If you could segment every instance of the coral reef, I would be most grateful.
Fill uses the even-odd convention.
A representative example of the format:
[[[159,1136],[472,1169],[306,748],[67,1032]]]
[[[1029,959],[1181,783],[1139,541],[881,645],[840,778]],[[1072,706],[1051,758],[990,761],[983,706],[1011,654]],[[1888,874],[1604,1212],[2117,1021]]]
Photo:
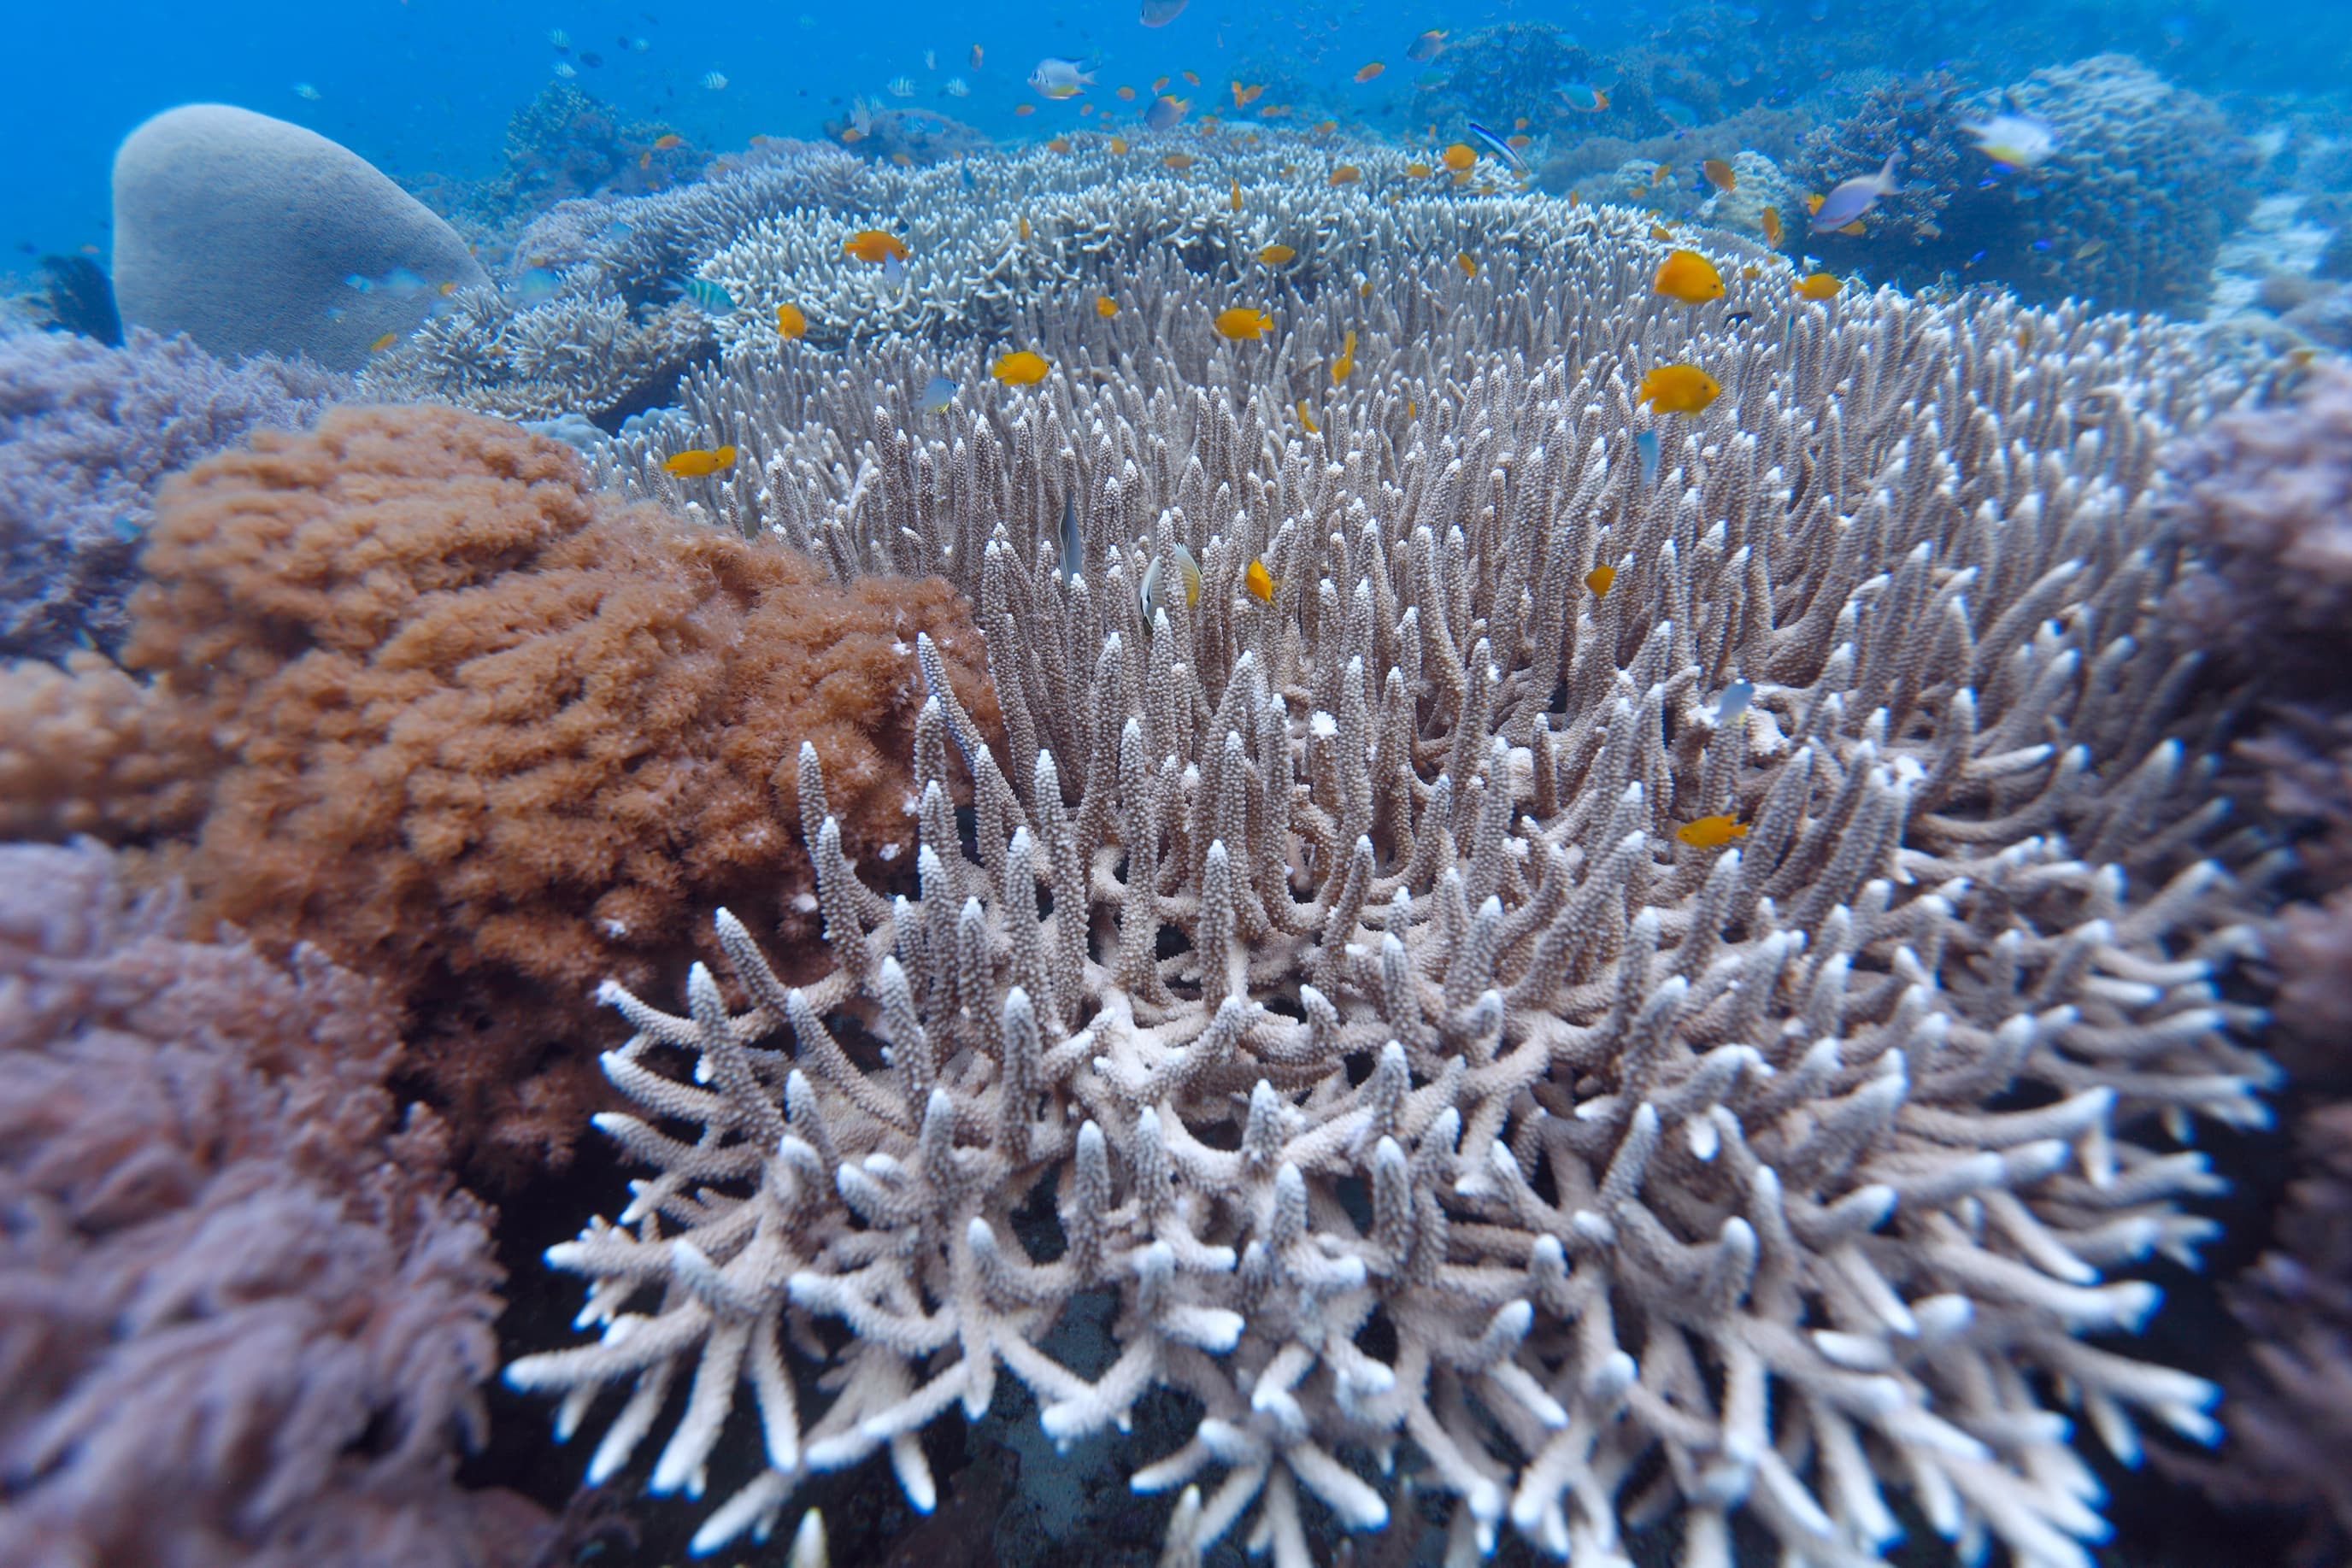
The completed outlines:
[[[244,439],[252,429],[305,427],[350,386],[344,379],[305,364],[261,357],[237,366],[226,365],[188,340],[135,329],[126,346],[110,350],[89,339],[54,334],[0,331],[0,657],[61,659],[79,646],[115,652],[126,630],[125,601],[135,579],[133,558],[149,522],[154,492],[165,476]]]
[[[383,1082],[401,1049],[376,990],[307,948],[281,967],[243,942],[188,942],[174,898],[130,895],[103,850],[0,847],[0,1558],[16,1564],[401,1564],[457,1568],[530,1562],[546,1521],[512,1494],[463,1491],[454,1481],[459,1448],[480,1441],[499,1281],[480,1207],[449,1183],[431,1116],[398,1117]]]
[[[114,284],[123,320],[166,333],[184,331],[206,350],[230,358],[264,352],[311,358],[333,370],[358,371],[383,333],[405,334],[424,319],[441,288],[484,286],[488,277],[451,227],[356,153],[307,129],[226,105],[194,103],[158,114],[135,129],[118,150],[113,167]]]
[[[1836,267],[1860,266],[1875,277],[1916,286],[1948,273],[1969,282],[1999,281],[2031,303],[2080,297],[2105,308],[2194,316],[2209,298],[2211,265],[2224,232],[2252,210],[2254,152],[2210,100],[2162,79],[2128,57],[2105,54],[2067,66],[2043,68],[2002,90],[2016,110],[2051,124],[2057,151],[2036,169],[1998,172],[1959,127],[1979,112],[1950,95],[1949,84],[1890,84],[1872,93],[1853,116],[1813,132],[1790,173],[1804,188],[1824,193],[1839,181],[1874,170],[1890,151],[1904,150],[1903,191],[1873,208],[1861,235],[1811,235],[1807,246]]]
[[[827,137],[845,141],[858,157],[904,165],[934,163],[985,152],[993,146],[992,140],[976,128],[938,111],[923,108],[883,108],[860,101],[846,119],[826,121],[824,128]]]
[[[2321,362],[2282,403],[2221,419],[2170,460],[2182,492],[2178,517],[2193,565],[2173,597],[2182,619],[2256,680],[2261,733],[2240,744],[2272,819],[2297,835],[2306,897],[2280,912],[2267,954],[2276,979],[2277,1053],[2294,1071],[2299,1173],[2275,1221],[2270,1251],[2231,1287],[2231,1303],[2252,1343],[2231,1386],[2231,1447],[2218,1463],[2191,1471],[2222,1497],[2303,1506],[2323,1542],[2331,1527],[2338,1554],[2352,1530],[2352,692],[2343,678],[2352,632],[2352,370]]]
[[[569,199],[641,195],[690,179],[707,161],[708,154],[682,140],[669,148],[656,145],[676,128],[663,120],[625,120],[609,105],[569,82],[551,82],[509,120],[505,141],[503,171],[471,193],[467,209],[488,222],[504,223]]]
[[[1690,308],[1649,292],[1661,246],[1617,212],[1404,196],[1380,246],[1337,228],[1305,281],[1272,284],[1274,338],[1231,343],[1210,327],[1234,288],[1163,248],[1131,265],[1115,319],[1048,293],[1021,322],[1055,374],[919,411],[920,350],[751,355],[688,379],[687,420],[764,452],[764,468],[709,485],[713,515],[807,543],[839,570],[938,566],[978,603],[1010,761],[980,737],[931,650],[915,735],[919,888],[890,899],[838,847],[836,766],[820,739],[798,761],[830,972],[780,976],[743,920],[718,915],[724,976],[697,969],[674,1016],[625,984],[604,990],[635,1033],[605,1064],[636,1111],[599,1124],[644,1170],[625,1207],[550,1255],[587,1280],[592,1342],[523,1357],[509,1381],[561,1396],[561,1434],[618,1390],[588,1472],[607,1480],[648,1449],[652,1489],[712,1498],[699,1549],[772,1525],[807,1479],[885,1455],[916,1508],[938,1496],[923,1429],[1019,1382],[1056,1444],[1106,1436],[1161,1389],[1189,1433],[1138,1458],[1133,1488],[1169,1498],[1169,1562],[1233,1534],[1291,1568],[1341,1530],[1408,1529],[1403,1488],[1444,1503],[1461,1561],[1510,1529],[1577,1563],[1622,1563],[1635,1526],[1677,1531],[1688,1563],[1733,1559],[1884,1562],[1904,1508],[1970,1556],[1997,1542],[2021,1563],[2085,1563],[2100,1489],[2071,1433],[2133,1459],[2145,1425],[2210,1439],[2212,1386],[2129,1354],[2158,1294],[2143,1266],[2192,1260],[2212,1225],[2179,1206],[2215,1186],[2191,1126],[2259,1123],[2268,1064],[2235,1041],[2260,1016],[2223,997],[2271,864],[2209,804],[2215,711],[2182,708],[2198,657],[2157,608],[2172,557],[2151,506],[2158,444],[2237,395],[2239,376],[2185,330],[1990,301],[1972,313],[1882,294],[1807,305],[1779,268]],[[1692,420],[1638,411],[1634,385],[1663,358],[1709,366],[1725,393]],[[1076,1303],[1109,1335],[1099,1357],[1064,1359],[1055,1327]],[[659,487],[659,447],[623,436],[614,477]],[[1437,225],[1488,224],[1474,277]],[[1744,332],[1734,310],[1788,318],[1785,333]]]
[[[917,706],[910,639],[926,630],[952,652],[971,702],[993,716],[967,612],[942,581],[866,579],[842,589],[804,557],[592,497],[570,447],[455,410],[341,408],[307,436],[257,435],[252,450],[215,457],[168,487],[152,528],[125,664],[154,676],[142,693],[109,667],[44,678],[6,705],[42,716],[39,750],[0,754],[7,831],[173,832],[194,841],[184,867],[202,910],[274,940],[306,939],[387,984],[412,1013],[413,1071],[435,1089],[469,1156],[516,1163],[569,1145],[595,1070],[572,1040],[597,979],[615,973],[650,980],[687,950],[700,910],[723,898],[786,940],[814,927],[807,861],[793,836],[792,756],[808,737],[849,760],[837,789],[851,852],[885,868],[912,836],[906,758]]]

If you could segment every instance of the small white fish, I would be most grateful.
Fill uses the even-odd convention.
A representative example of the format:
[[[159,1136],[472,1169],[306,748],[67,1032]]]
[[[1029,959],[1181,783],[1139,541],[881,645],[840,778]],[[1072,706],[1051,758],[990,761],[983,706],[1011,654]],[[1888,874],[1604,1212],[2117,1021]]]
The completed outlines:
[[[716,91],[724,90],[729,84],[729,78],[721,73],[714,70],[706,74],[701,79],[700,84],[706,90]]]
[[[927,70],[936,70],[937,67],[936,58],[936,51],[932,49],[925,49],[922,56],[924,65]]]
[[[1743,679],[1736,679],[1726,687],[1719,698],[1717,710],[1717,721],[1719,726],[1728,725],[1742,716],[1748,706],[1754,693],[1753,684]]]
[[[578,74],[576,69],[569,61],[560,60],[553,64],[552,68],[553,74],[560,78],[568,79],[575,78]]]
[[[950,96],[960,99],[968,96],[971,91],[970,86],[959,76],[949,79],[944,85],[943,90]]]
[[[934,375],[926,385],[920,405],[924,412],[931,413],[940,413],[952,406],[957,394],[957,384],[945,375]]]
[[[566,31],[561,28],[550,29],[547,35],[548,42],[558,50],[568,50],[571,47],[571,40]]]
[[[641,54],[648,52],[651,47],[650,40],[641,36],[630,39],[628,47],[632,52]]]
[[[902,75],[891,80],[887,86],[887,90],[895,97],[904,99],[912,97],[916,89],[915,85],[910,78]]]
[[[1993,161],[2016,168],[2032,169],[2042,162],[2057,149],[2055,130],[2049,121],[2032,116],[2004,113],[1992,115],[1981,121],[1961,121],[1959,129],[1975,139],[1977,149]]]
[[[1028,85],[1045,98],[1059,99],[1077,95],[1095,81],[1092,74],[1081,68],[1079,62],[1061,57],[1048,57],[1040,60],[1028,78]]]
[[[887,253],[882,264],[882,276],[886,286],[895,292],[903,295],[906,289],[908,275],[904,259],[895,252]]]
[[[292,89],[296,96],[310,101],[319,101],[322,95],[315,86],[308,82],[301,82],[294,85]]]

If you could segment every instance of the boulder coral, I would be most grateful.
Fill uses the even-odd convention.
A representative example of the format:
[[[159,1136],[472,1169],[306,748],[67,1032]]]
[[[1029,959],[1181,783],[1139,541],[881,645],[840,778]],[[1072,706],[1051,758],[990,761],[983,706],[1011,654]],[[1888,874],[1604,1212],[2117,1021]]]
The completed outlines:
[[[414,1061],[468,1145],[488,1137],[506,1162],[568,1145],[595,1070],[576,1036],[593,986],[614,973],[653,979],[686,950],[699,910],[726,898],[786,942],[815,928],[792,767],[797,746],[813,737],[845,760],[835,791],[850,852],[884,875],[913,835],[906,759],[918,703],[912,641],[926,631],[950,651],[970,703],[993,715],[968,612],[946,583],[868,578],[845,589],[804,556],[593,496],[568,446],[457,410],[341,407],[308,435],[268,434],[199,466],[167,489],[154,525],[125,662],[148,685],[105,666],[8,682],[6,698],[46,716],[39,751],[0,747],[10,831],[90,830],[188,844],[184,867],[202,910],[275,941],[308,940],[389,985],[410,1010]],[[110,779],[132,787],[112,801],[89,789]]]
[[[167,333],[184,330],[205,349],[228,358],[263,352],[307,356],[333,370],[357,371],[383,333],[404,334],[417,326],[443,288],[485,286],[488,277],[451,227],[358,154],[302,127],[228,105],[194,103],[160,113],[135,129],[118,150],[113,169],[114,285],[124,322]]]

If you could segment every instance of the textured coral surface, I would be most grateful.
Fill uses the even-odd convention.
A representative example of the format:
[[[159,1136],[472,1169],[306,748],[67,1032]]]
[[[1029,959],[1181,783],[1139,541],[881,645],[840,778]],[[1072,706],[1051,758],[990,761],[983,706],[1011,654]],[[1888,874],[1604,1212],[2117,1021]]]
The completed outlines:
[[[656,974],[714,898],[738,903],[774,934],[811,928],[794,899],[809,886],[790,768],[797,745],[815,737],[845,760],[841,799],[854,853],[882,863],[912,838],[906,766],[917,697],[911,638],[927,629],[957,650],[972,702],[989,706],[968,613],[944,582],[866,579],[845,590],[803,556],[592,497],[568,446],[450,409],[342,409],[308,437],[269,437],[201,466],[168,492],[154,528],[127,663],[154,678],[143,696],[112,669],[18,672],[12,705],[43,719],[42,747],[0,754],[16,831],[180,830],[196,841],[186,868],[205,909],[268,937],[311,940],[387,983],[417,1010],[421,1064],[467,1138],[486,1134],[520,1156],[544,1137],[568,1143],[593,1058],[568,1041],[601,977]]]
[[[499,1283],[481,1207],[449,1185],[439,1131],[428,1114],[401,1120],[383,1083],[401,1050],[378,989],[306,947],[280,966],[244,941],[189,942],[175,898],[127,894],[102,849],[0,848],[0,1560],[34,1568],[103,1563],[193,1568],[219,1563],[456,1568],[528,1561],[542,1519],[511,1495],[463,1492],[453,1481],[459,1447],[479,1441]]]
[[[1638,1527],[1672,1531],[1687,1564],[1969,1559],[1991,1542],[2021,1563],[2080,1566],[2105,1531],[2086,1446],[2135,1458],[2147,1428],[2211,1439],[2213,1385],[2146,1357],[2152,1267],[2197,1258],[2215,1176],[2185,1139],[2202,1123],[2259,1124],[2269,1071],[2223,986],[2253,946],[2263,859],[2210,800],[2215,711],[2186,705],[2199,661],[2158,609],[2175,559],[2153,507],[2158,446],[2241,390],[2186,331],[2086,314],[1855,295],[1822,307],[1719,245],[1726,297],[1687,308],[1651,292],[1664,249],[1633,214],[1419,189],[1376,211],[1294,183],[1244,211],[1150,174],[1123,193],[1067,197],[1020,253],[988,185],[945,228],[1072,275],[1010,305],[1053,372],[1032,390],[978,384],[969,350],[900,338],[845,353],[744,341],[687,384],[687,420],[763,456],[694,491],[709,516],[803,542],[838,570],[936,563],[978,603],[1011,761],[978,742],[941,671],[916,726],[919,886],[894,899],[835,848],[831,757],[813,743],[801,766],[831,972],[793,986],[731,913],[717,920],[727,960],[666,998],[607,988],[635,1035],[606,1063],[635,1110],[599,1123],[644,1176],[550,1261],[588,1278],[587,1341],[520,1359],[509,1381],[561,1396],[559,1432],[597,1431],[588,1473],[696,1496],[704,1548],[787,1519],[809,1479],[885,1457],[919,1509],[940,1494],[923,1437],[1026,1386],[1045,1443],[1087,1444],[1135,1422],[1134,1490],[1165,1499],[1169,1562],[1245,1542],[1290,1565],[1330,1556],[1339,1535],[1442,1515],[1460,1562],[1508,1533],[1583,1564],[1629,1562]],[[1702,364],[1726,390],[1700,416],[1655,416],[1633,393],[1652,366]],[[1243,245],[1261,221],[1316,235],[1297,270],[1270,279]],[[1129,264],[1102,207],[1166,200],[1172,223]],[[659,440],[625,435],[607,461],[631,486],[666,488]],[[1273,336],[1229,342],[1212,319],[1269,298]],[[967,383],[945,411],[915,405],[934,352]],[[803,241],[763,228],[733,253],[778,270]],[[1081,307],[1117,264],[1128,308],[1108,319]],[[902,322],[985,297],[923,298]],[[947,793],[970,770],[970,822]]]

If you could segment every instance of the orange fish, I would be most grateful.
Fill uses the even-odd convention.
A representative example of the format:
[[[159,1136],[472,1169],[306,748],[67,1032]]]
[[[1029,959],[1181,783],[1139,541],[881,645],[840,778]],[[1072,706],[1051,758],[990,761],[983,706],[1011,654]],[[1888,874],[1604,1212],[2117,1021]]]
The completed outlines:
[[[1406,164],[1405,172],[1408,176],[1413,178],[1427,178],[1432,172],[1432,167],[1427,163],[1416,161]]]
[[[1705,371],[1685,362],[1656,367],[1646,374],[1640,384],[1639,399],[1648,402],[1655,413],[1693,414],[1702,412],[1721,393],[1720,384]]]
[[[381,353],[398,340],[398,332],[388,330],[372,342],[367,350],[371,353]]]
[[[1516,133],[1506,139],[1506,144],[1515,151],[1522,151],[1532,144],[1533,137],[1521,133]]]
[[[1328,177],[1328,185],[1335,186],[1355,183],[1361,179],[1361,172],[1357,166],[1350,164],[1341,164],[1333,169]]]
[[[1244,573],[1244,584],[1248,592],[1269,605],[1273,602],[1275,585],[1270,574],[1260,559],[1253,559]]]
[[[1675,830],[1675,837],[1681,842],[1703,849],[1717,848],[1748,835],[1748,828],[1728,814],[1716,814],[1698,819]]]
[[[1066,153],[1071,150],[1071,144],[1066,138],[1058,136],[1050,140],[1045,144],[1047,150],[1056,153]]]
[[[1257,258],[1264,264],[1270,266],[1279,266],[1293,260],[1297,254],[1293,246],[1274,242],[1263,247],[1257,254]]]
[[[970,57],[970,68],[976,70],[982,68],[983,55],[982,47],[975,42],[971,47]]]
[[[795,304],[781,303],[775,308],[775,328],[780,338],[788,340],[795,340],[804,336],[808,324],[804,314]]]
[[[1274,328],[1273,319],[1265,310],[1249,307],[1234,306],[1221,311],[1213,319],[1214,328],[1222,335],[1233,340],[1256,340]]]
[[[685,140],[681,135],[674,133],[664,133],[652,143],[654,150],[666,151],[684,144]]]
[[[1835,298],[1843,290],[1843,285],[1841,279],[1832,275],[1817,272],[1803,277],[1795,287],[1794,292],[1801,298],[1811,301],[1821,302]]]
[[[1467,277],[1475,277],[1478,270],[1478,263],[1465,251],[1457,254],[1454,259],[1455,265],[1460,267]]]
[[[1769,246],[1776,249],[1780,246],[1784,232],[1782,223],[1776,208],[1765,207],[1759,215],[1759,223],[1762,233]]]
[[[1096,112],[1096,106],[1091,101],[1081,105],[1079,111],[1081,117],[1089,116]]]
[[[1032,235],[1032,225],[1024,214],[1017,217],[1017,233],[1020,239],[1025,243]]]
[[[1116,96],[1126,101],[1132,101],[1136,97],[1136,89],[1130,85],[1122,85],[1116,89]]]
[[[1115,135],[1109,139],[1108,149],[1113,154],[1125,154],[1129,149],[1129,143],[1122,137]]]
[[[1345,381],[1351,372],[1354,365],[1354,351],[1357,341],[1357,333],[1351,329],[1346,332],[1342,353],[1330,365],[1331,380],[1335,385]]]
[[[906,152],[902,151],[892,152],[890,160],[895,165],[904,168],[911,167],[912,162],[911,156]]]
[[[1295,411],[1304,429],[1310,434],[1319,434],[1319,426],[1314,418],[1306,402],[1302,399],[1296,402]]]
[[[1181,172],[1190,168],[1198,161],[1192,154],[1181,152],[1166,154],[1161,161],[1167,168]]]
[[[1671,251],[1661,264],[1653,281],[1653,292],[1686,304],[1700,304],[1722,297],[1726,287],[1718,271],[1706,257],[1686,248]]]
[[[1161,92],[1171,78],[1164,74],[1155,78],[1152,84],[1152,92],[1157,93]]]
[[[852,126],[844,128],[840,134],[840,140],[845,144],[854,143],[863,139],[865,133]],[[649,163],[649,153],[646,161]]]
[[[1050,370],[1049,364],[1041,355],[1030,350],[1015,350],[1000,357],[992,367],[990,374],[1001,382],[1009,386],[1031,385],[1044,379]]]
[[[1097,316],[1108,320],[1118,314],[1119,308],[1115,299],[1108,295],[1100,295],[1096,298],[1094,308]]]
[[[1662,225],[1654,223],[1649,229],[1650,235],[1654,240],[1664,241],[1672,238],[1672,231]]]
[[[1035,105],[1024,102],[1016,105],[1013,110],[1013,113],[1019,117],[1024,117],[1035,113]]]
[[[1230,181],[1229,204],[1229,210],[1237,213],[1242,210],[1243,203],[1242,192],[1236,178]]]
[[[1334,120],[1328,119],[1315,122],[1313,129],[1316,132],[1327,135],[1338,130],[1338,122]]]
[[[677,453],[664,461],[663,467],[673,476],[687,477],[707,477],[730,468],[736,460],[737,447],[729,444],[711,450],[691,449]]]
[[[1442,162],[1447,169],[1459,172],[1468,172],[1475,165],[1476,154],[1474,149],[1465,143],[1456,142],[1446,147],[1442,155]]]
[[[1605,598],[1615,579],[1616,571],[1612,566],[1604,564],[1597,566],[1585,575],[1583,581],[1597,599]]]
[[[1355,72],[1353,79],[1358,83],[1369,82],[1381,74],[1385,68],[1384,62],[1374,60],[1364,65]]]
[[[871,229],[858,232],[843,242],[843,253],[864,262],[878,264],[894,257],[902,261],[910,256],[909,249],[903,241],[885,231]]]
[[[1230,84],[1235,108],[1245,107],[1258,99],[1265,89],[1263,84],[1245,86],[1237,79]]]
[[[1193,70],[1186,69],[1180,72],[1188,84],[1196,86],[1200,85],[1201,78]]]
[[[648,151],[640,154],[637,165],[642,171],[650,168],[653,153]]]
[[[1735,191],[1738,182],[1737,172],[1729,163],[1722,160],[1711,158],[1702,161],[1700,167],[1703,174],[1717,190],[1727,193]]]

